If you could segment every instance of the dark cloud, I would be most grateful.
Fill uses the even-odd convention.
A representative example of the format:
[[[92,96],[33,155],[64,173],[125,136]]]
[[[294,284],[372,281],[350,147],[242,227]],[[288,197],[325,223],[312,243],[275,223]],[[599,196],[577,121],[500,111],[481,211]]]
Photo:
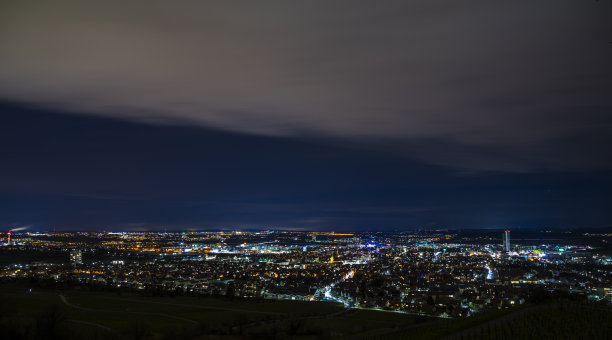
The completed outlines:
[[[610,169],[610,148],[612,93],[611,3],[590,1],[471,1],[439,2],[393,1],[377,4],[355,1],[256,2],[198,1],[111,1],[91,2],[75,1],[31,2],[6,0],[0,6],[0,99],[73,112],[108,116],[154,124],[194,124],[237,132],[274,136],[311,136],[337,139],[354,143],[374,140],[417,159],[469,171],[509,171]]]
[[[501,227],[511,226],[534,227],[606,227],[612,217],[612,173],[608,171],[533,173],[513,169],[512,173],[491,172],[462,175],[454,169],[424,164],[371,145],[356,148],[319,140],[243,134],[191,126],[167,126],[135,123],[119,119],[59,113],[0,103],[0,225],[8,229],[30,225],[34,229],[119,230],[132,229],[147,230],[243,228],[300,228],[312,230],[377,230],[422,227]],[[422,145],[411,143],[410,148],[439,148],[441,153],[448,152],[431,141]],[[488,157],[492,163],[494,153],[490,150]]]

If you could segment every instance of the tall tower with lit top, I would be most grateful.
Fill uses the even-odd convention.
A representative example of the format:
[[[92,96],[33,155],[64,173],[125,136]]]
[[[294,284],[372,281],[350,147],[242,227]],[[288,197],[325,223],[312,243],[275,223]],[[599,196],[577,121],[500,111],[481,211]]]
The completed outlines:
[[[504,251],[509,252],[510,252],[510,230],[506,229],[503,235],[503,245]]]

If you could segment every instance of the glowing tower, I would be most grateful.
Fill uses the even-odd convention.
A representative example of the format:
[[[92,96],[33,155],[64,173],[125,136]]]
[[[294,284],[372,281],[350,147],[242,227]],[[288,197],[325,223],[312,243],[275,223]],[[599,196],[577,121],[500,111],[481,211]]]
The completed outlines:
[[[503,245],[504,251],[509,252],[510,252],[510,230],[505,230],[504,234],[503,235]]]

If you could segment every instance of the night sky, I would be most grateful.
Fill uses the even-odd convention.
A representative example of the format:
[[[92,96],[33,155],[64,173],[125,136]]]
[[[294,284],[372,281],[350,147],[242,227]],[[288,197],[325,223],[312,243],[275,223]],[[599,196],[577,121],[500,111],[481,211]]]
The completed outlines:
[[[97,1],[5,1],[0,2],[0,229],[27,227],[32,230],[201,230],[234,229],[357,230],[404,230],[416,228],[563,228],[612,227],[612,1],[391,1],[377,4],[361,1],[247,2],[209,1]]]

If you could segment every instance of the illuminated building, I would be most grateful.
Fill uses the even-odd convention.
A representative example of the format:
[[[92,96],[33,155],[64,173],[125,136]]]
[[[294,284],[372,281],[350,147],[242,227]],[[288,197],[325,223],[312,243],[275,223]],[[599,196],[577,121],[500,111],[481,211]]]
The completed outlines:
[[[72,264],[83,264],[82,259],[82,252],[79,250],[72,250],[70,254],[70,260]]]
[[[510,230],[505,230],[504,234],[503,235],[503,245],[504,251],[509,252],[510,252]]]

